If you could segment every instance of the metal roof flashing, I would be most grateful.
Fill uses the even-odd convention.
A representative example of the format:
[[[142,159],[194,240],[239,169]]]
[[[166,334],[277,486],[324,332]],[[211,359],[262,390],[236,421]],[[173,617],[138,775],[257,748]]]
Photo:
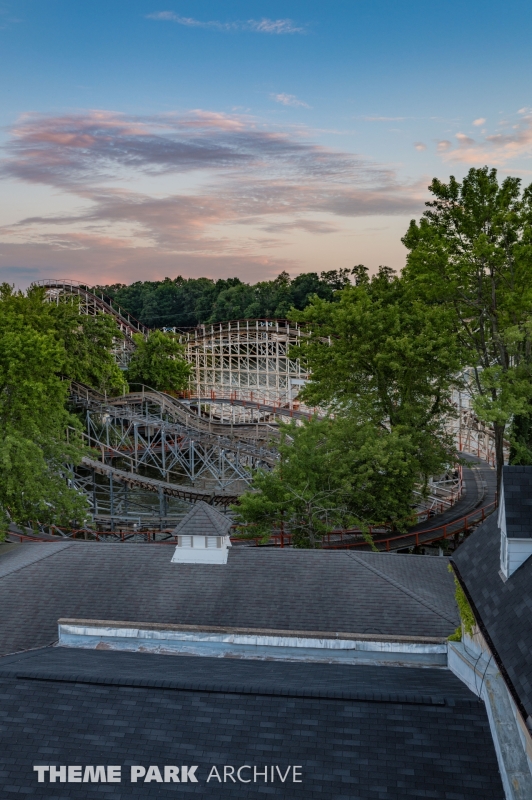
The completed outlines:
[[[447,639],[440,637],[399,636],[385,636],[329,631],[297,631],[219,626],[155,624],[106,620],[60,619],[58,623],[58,647],[148,652],[170,655],[192,655],[205,657],[356,664],[442,668],[447,666]]]

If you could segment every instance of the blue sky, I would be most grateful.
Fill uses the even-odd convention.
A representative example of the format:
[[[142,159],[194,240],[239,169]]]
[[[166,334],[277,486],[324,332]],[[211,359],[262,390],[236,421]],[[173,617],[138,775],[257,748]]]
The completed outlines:
[[[530,85],[532,6],[524,2],[394,2],[386,0],[312,2],[156,2],[152,0],[21,0],[0,3],[0,143],[2,147],[0,207],[0,278],[23,285],[37,278],[59,276],[106,282],[184,275],[237,276],[254,281],[286,269],[293,274],[365,263],[373,270],[382,262],[400,270],[405,254],[400,239],[411,217],[420,217],[431,177],[462,176],[471,166],[494,165],[504,174],[520,175],[526,185],[532,181],[532,92]]]

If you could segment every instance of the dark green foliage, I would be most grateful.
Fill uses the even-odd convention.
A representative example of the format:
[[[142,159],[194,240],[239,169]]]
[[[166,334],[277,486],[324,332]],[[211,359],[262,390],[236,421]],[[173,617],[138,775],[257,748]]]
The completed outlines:
[[[168,392],[177,392],[183,390],[187,385],[191,369],[183,356],[184,349],[174,334],[153,330],[146,339],[140,334],[134,335],[136,348],[131,358],[127,374],[128,381],[132,384],[143,384],[153,389]]]
[[[235,510],[239,519],[252,524],[248,529],[251,536],[269,535],[273,525],[279,529],[282,525],[293,534],[295,545],[301,547],[320,547],[323,534],[337,527],[349,527],[357,525],[366,530],[369,525],[391,520],[401,527],[412,517],[411,499],[417,459],[415,443],[408,436],[386,431],[370,423],[357,420],[352,416],[340,416],[334,419],[311,420],[300,426],[284,426],[284,438],[280,447],[281,461],[272,472],[257,472],[254,478],[253,489],[242,496]]]
[[[126,381],[112,354],[114,340],[121,337],[114,320],[111,316],[101,313],[94,316],[80,315],[77,302],[72,303],[61,303],[54,307],[53,316],[55,320],[57,335],[64,346],[65,356],[63,374],[70,379],[93,387],[108,394],[116,394],[128,389]]]
[[[426,478],[441,471],[452,455],[452,447],[443,430],[444,415],[454,413],[450,401],[450,387],[460,366],[460,352],[450,327],[450,313],[444,308],[428,309],[422,302],[411,297],[402,279],[395,277],[391,270],[383,268],[370,280],[359,266],[356,286],[347,287],[337,294],[334,303],[316,299],[302,312],[291,315],[298,321],[308,325],[313,334],[299,348],[298,353],[311,369],[312,378],[301,395],[310,406],[328,406],[337,414],[353,418],[388,433],[407,438],[417,461],[413,479]]]
[[[83,522],[87,509],[84,498],[68,487],[63,473],[65,463],[78,463],[84,451],[77,419],[65,409],[69,382],[63,378],[71,366],[79,327],[84,324],[75,307],[57,306],[44,302],[43,289],[30,289],[26,295],[14,292],[10,286],[3,284],[0,288],[0,529],[5,527],[9,520],[24,524],[34,521],[64,523],[74,520]],[[87,377],[80,364],[80,377]]]
[[[520,414],[515,416],[512,421],[509,434],[511,444],[510,453],[510,464],[515,465],[532,465],[532,408],[527,415]]]
[[[473,368],[473,389],[476,394],[475,408],[480,417],[494,426],[499,485],[503,461],[503,438],[512,419],[529,416],[532,408],[532,186],[521,192],[519,178],[507,177],[499,184],[496,170],[471,169],[461,184],[452,175],[447,184],[435,179],[429,188],[435,199],[427,204],[428,208],[419,223],[413,221],[403,241],[409,252],[404,276],[412,291],[412,296],[421,299],[435,309],[446,308],[452,313],[454,334],[462,349],[464,366]],[[516,429],[517,441],[521,435],[519,422]]]
[[[320,273],[305,273],[292,280],[286,272],[281,273],[276,279],[251,285],[236,278],[214,281],[208,278],[186,279],[179,277],[172,280],[137,282],[127,286],[123,284],[94,287],[113,299],[116,304],[148,326],[153,328],[174,327],[180,328],[193,327],[200,323],[209,323],[248,318],[286,318],[291,308],[303,309],[314,295],[331,301],[336,291],[349,283],[350,270],[342,269]]]
[[[309,405],[330,408],[335,417],[321,421],[315,420],[287,430],[293,442],[283,441],[280,464],[272,473],[259,473],[254,477],[253,490],[242,496],[238,510],[241,519],[255,526],[249,530],[265,534],[274,526],[284,525],[294,533],[297,545],[318,547],[325,531],[356,524],[363,528],[387,521],[402,529],[411,522],[414,487],[423,487],[430,476],[441,472],[454,457],[454,448],[443,427],[444,415],[451,413],[450,387],[461,361],[449,324],[449,314],[445,309],[433,310],[410,298],[402,280],[384,267],[371,280],[361,265],[354,270],[356,286],[346,286],[335,295],[335,303],[315,297],[303,312],[291,312],[291,318],[306,324],[311,335],[293,352],[306,362],[313,376],[300,395]]]

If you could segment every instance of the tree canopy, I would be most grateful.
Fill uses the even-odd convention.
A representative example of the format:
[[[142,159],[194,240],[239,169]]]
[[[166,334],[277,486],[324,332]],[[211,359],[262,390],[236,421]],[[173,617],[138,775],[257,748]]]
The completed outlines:
[[[401,527],[412,518],[412,494],[417,465],[416,443],[407,435],[385,431],[368,422],[363,422],[348,415],[325,420],[313,419],[300,425],[283,426],[284,437],[279,448],[281,461],[271,472],[259,471],[254,476],[252,489],[244,494],[234,508],[238,520],[250,524],[249,533],[255,536],[270,535],[272,527],[283,528],[292,534],[295,547],[317,547],[321,545],[323,534],[337,527],[344,528],[356,525],[367,531],[369,525],[390,521]]]
[[[311,379],[300,395],[308,405],[326,407],[338,414],[350,416],[364,424],[370,423],[383,431],[406,435],[415,443],[420,473],[427,477],[438,472],[449,457],[452,447],[444,431],[445,416],[453,413],[450,397],[451,386],[460,367],[460,350],[450,329],[450,314],[446,308],[429,309],[421,300],[410,297],[403,281],[388,268],[382,268],[370,280],[365,269],[360,267],[357,274],[357,285],[343,288],[334,304],[315,298],[303,312],[294,312],[291,317],[308,328],[309,335],[303,338],[297,352],[311,372]]]
[[[117,304],[149,327],[155,328],[172,327],[193,327],[201,323],[209,323],[248,318],[285,318],[292,307],[303,310],[314,294],[331,301],[335,292],[349,283],[350,269],[340,269],[314,273],[303,273],[292,280],[286,271],[273,280],[259,282],[253,285],[243,282],[237,278],[222,279],[215,281],[207,278],[185,279],[180,276],[174,279],[166,278],[162,281],[139,281],[130,285],[118,284],[93,287],[109,296]]]
[[[128,381],[133,384],[144,384],[154,389],[167,392],[177,392],[186,388],[191,370],[190,366],[183,357],[184,349],[174,334],[153,330],[146,340],[142,334],[134,334],[136,348],[131,357],[127,373]]]
[[[528,430],[522,421],[532,414],[532,316],[532,186],[521,192],[519,178],[508,177],[499,183],[496,170],[485,168],[471,170],[461,183],[451,176],[447,184],[434,179],[429,188],[434,197],[419,223],[413,220],[403,241],[409,251],[404,276],[405,285],[410,287],[412,297],[428,304],[435,314],[447,309],[453,316],[452,327],[457,341],[462,350],[462,364],[473,369],[473,390],[476,410],[481,419],[494,425],[499,484],[502,470],[504,437],[513,418],[521,429]]]
[[[33,520],[60,523],[74,519],[83,520],[87,509],[83,498],[67,485],[63,469],[66,462],[78,464],[83,451],[78,420],[65,409],[69,383],[62,378],[72,358],[65,345],[65,333],[70,341],[75,341],[79,316],[69,328],[67,324],[68,312],[43,301],[43,291],[35,288],[26,295],[15,293],[6,283],[0,286],[0,528],[4,531],[9,520],[26,525]]]
[[[31,287],[27,293],[16,292],[6,283],[0,286],[0,528],[4,529],[9,520],[25,525],[37,520],[44,523],[68,524],[75,519],[81,524],[87,513],[87,504],[83,496],[67,485],[66,464],[78,464],[86,450],[82,442],[80,421],[66,408],[70,381],[75,380],[106,392],[122,391],[126,384],[112,354],[114,339],[120,335],[112,318],[101,314],[91,317],[80,313],[78,300],[56,304],[47,302],[43,288]]]
[[[290,316],[306,327],[306,334],[292,355],[301,357],[312,375],[300,396],[308,405],[324,407],[332,416],[323,420],[314,420],[289,430],[292,441],[285,440],[281,447],[281,461],[271,473],[259,472],[254,478],[252,489],[240,499],[239,518],[253,524],[258,531],[283,523],[295,534],[295,541],[302,546],[317,546],[326,530],[356,524],[362,528],[389,520],[400,528],[411,522],[415,488],[424,491],[430,476],[443,472],[454,458],[454,445],[445,430],[445,416],[453,413],[450,398],[451,386],[460,367],[460,351],[450,328],[450,314],[444,307],[435,311],[410,297],[402,280],[386,267],[371,279],[362,265],[354,270],[356,286],[347,286],[338,292],[333,302],[314,297],[303,312],[292,311]]]

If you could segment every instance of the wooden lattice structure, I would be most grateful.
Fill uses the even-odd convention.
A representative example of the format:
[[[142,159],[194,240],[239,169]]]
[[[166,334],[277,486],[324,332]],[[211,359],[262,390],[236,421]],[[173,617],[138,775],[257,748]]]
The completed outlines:
[[[113,316],[121,335],[114,340],[113,353],[117,362],[122,369],[126,369],[135,346],[132,338],[134,334],[148,335],[149,329],[127,312],[123,311],[104,295],[95,293],[85,285],[71,280],[63,279],[59,280],[41,280],[34,284],[45,289],[47,299],[51,302],[78,302],[80,313],[92,316],[102,312]]]
[[[290,357],[290,348],[299,343],[303,331],[295,324],[280,320],[269,320],[255,319],[200,326],[185,337],[186,357],[193,368],[190,384],[190,391],[194,396],[202,398],[225,397],[237,400],[252,400],[259,403],[278,404],[288,407],[292,406],[302,386],[306,383],[308,376],[298,360]]]

